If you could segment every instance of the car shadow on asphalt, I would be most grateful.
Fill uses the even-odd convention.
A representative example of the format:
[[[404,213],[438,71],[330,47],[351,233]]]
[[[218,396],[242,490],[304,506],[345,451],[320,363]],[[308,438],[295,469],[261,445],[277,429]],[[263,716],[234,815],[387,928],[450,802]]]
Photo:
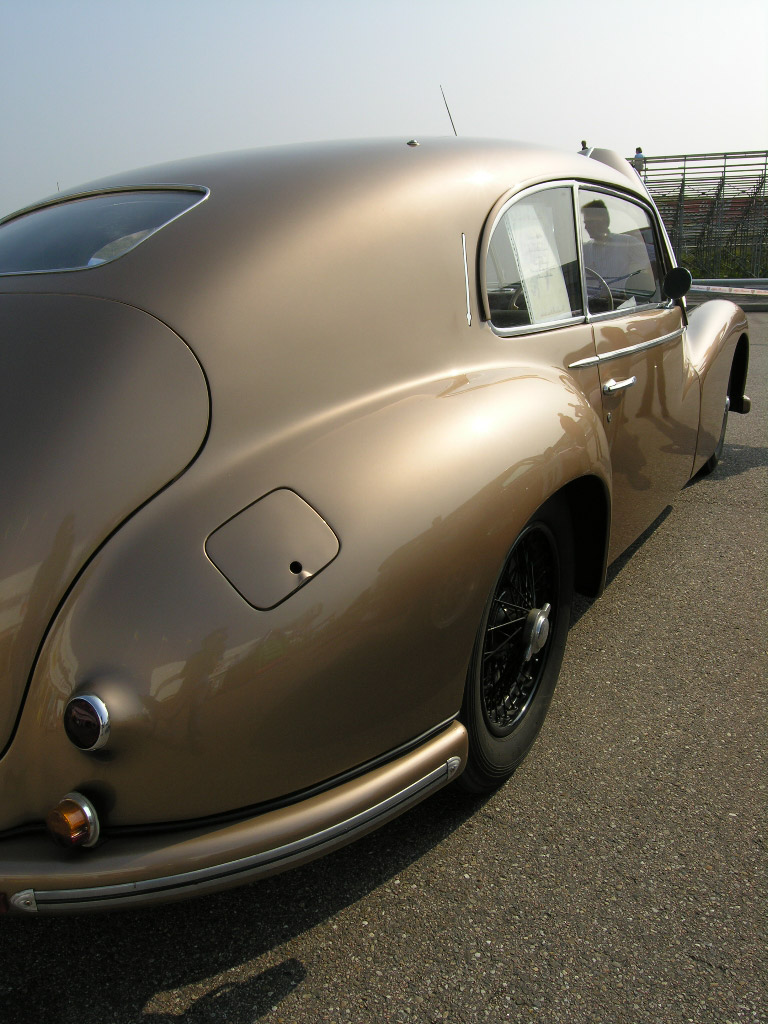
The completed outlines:
[[[155,1024],[200,1024],[204,1021],[252,1022],[269,1012],[303,983],[308,971],[296,957],[281,958],[280,947],[388,883],[428,853],[484,806],[489,796],[470,796],[453,784],[381,829],[318,861],[243,887],[164,906],[92,915],[39,918],[6,917],[0,930],[0,961],[4,966],[0,995],[6,1019],[17,1024],[54,1020],[59,1024],[104,1024],[106,1020],[127,1024],[145,1016]],[[255,962],[277,956],[280,961],[261,971]]]
[[[755,446],[727,443],[721,460],[711,473],[701,470],[687,482],[683,489],[693,488],[708,480],[716,481],[736,477],[750,470],[768,466],[768,446]],[[663,523],[673,510],[673,506],[668,505],[646,530],[608,567],[605,587],[609,587],[633,556],[638,551]],[[575,593],[573,602],[571,619],[572,628],[592,606],[597,599]]]
[[[701,482],[710,478],[716,480],[736,477],[750,470],[768,465],[768,446],[758,446],[739,444],[732,444],[727,442],[722,458],[710,475],[703,468],[686,484],[686,488],[694,486]]]

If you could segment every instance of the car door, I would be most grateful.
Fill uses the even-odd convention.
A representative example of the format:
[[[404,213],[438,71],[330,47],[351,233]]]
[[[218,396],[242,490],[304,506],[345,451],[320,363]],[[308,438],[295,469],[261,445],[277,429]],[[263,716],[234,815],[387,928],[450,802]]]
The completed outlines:
[[[661,283],[665,270],[664,251],[653,211],[637,201],[611,191],[583,188],[578,192],[581,217],[584,288],[594,336],[602,396],[603,419],[611,452],[613,483],[610,558],[615,557],[646,529],[690,476],[696,446],[699,406],[699,388],[696,373],[687,357],[684,335],[686,327],[682,306],[664,300]]]

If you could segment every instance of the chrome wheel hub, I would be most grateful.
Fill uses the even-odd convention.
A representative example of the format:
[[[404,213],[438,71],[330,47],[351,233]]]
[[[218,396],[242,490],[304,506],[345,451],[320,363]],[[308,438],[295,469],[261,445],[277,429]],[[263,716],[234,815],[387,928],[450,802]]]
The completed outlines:
[[[528,661],[542,650],[548,638],[550,630],[549,615],[551,611],[551,603],[545,603],[540,609],[534,608],[529,611],[524,627],[523,640],[525,646],[524,661]]]

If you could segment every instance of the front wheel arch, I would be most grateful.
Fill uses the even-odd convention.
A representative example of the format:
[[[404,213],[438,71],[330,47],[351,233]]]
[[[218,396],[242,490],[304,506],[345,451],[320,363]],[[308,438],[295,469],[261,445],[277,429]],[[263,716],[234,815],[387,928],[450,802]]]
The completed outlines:
[[[745,408],[745,398],[749,361],[749,343],[746,335],[742,334],[738,340],[732,363],[729,381],[729,394],[731,401],[731,411],[738,413],[744,413],[749,411],[748,399]]]
[[[700,475],[705,476],[711,474],[721,461],[723,454],[729,411],[743,413],[749,411],[750,405],[749,400],[745,395],[749,356],[748,342],[743,334],[737,344],[730,370],[725,399],[722,423],[718,440],[714,451],[700,469]]]

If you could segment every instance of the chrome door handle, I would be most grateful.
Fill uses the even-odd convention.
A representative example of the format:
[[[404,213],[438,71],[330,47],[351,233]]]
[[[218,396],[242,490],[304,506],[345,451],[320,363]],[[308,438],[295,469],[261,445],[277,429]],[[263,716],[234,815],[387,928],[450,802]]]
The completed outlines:
[[[604,384],[602,388],[602,393],[608,395],[626,389],[635,384],[637,380],[636,376],[633,376],[624,380],[618,381],[611,379]]]

